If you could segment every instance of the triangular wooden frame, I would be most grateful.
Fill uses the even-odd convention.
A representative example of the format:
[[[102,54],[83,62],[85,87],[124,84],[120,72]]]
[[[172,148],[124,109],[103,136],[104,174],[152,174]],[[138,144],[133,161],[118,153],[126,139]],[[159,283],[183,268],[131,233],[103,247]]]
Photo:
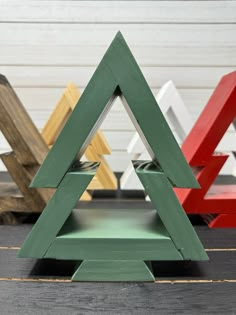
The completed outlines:
[[[190,189],[185,191],[181,190],[177,190],[177,195],[187,213],[210,214],[219,214],[210,221],[209,227],[236,227],[236,186],[231,186],[227,192],[227,186],[214,187],[210,194],[206,195],[223,165],[228,157],[228,155],[214,153],[215,149],[232,122],[235,128],[236,106],[236,71],[235,71],[224,76],[220,81],[198,119],[183,144],[182,150],[187,160],[191,166],[199,170],[196,176],[202,188],[197,192]]]
[[[29,189],[30,183],[43,159],[42,157],[47,155],[48,150],[42,142],[41,138],[32,121],[14,91],[5,77],[1,75],[1,117],[3,118],[0,123],[3,132],[7,140],[15,151],[1,154],[1,158],[9,173],[21,192],[22,196],[5,195],[0,197],[0,212],[6,212],[10,211],[21,212],[41,212],[53,194],[53,190]],[[44,127],[41,134],[49,147],[55,142],[56,138],[77,102],[80,94],[77,88],[73,83],[69,83],[61,98]],[[90,145],[86,152],[86,157],[91,161],[96,160],[100,161],[101,165],[97,173],[97,176],[87,189],[117,189],[117,179],[102,155],[111,153],[109,146],[101,131],[98,131],[92,140]],[[91,196],[86,190],[81,197],[81,200],[91,200]],[[36,148],[39,143],[39,150]]]
[[[58,188],[24,243],[19,253],[19,257],[29,257],[83,260],[82,264],[73,276],[73,280],[89,280],[88,275],[92,268],[92,280],[111,280],[115,281],[154,280],[150,268],[143,262],[149,260],[207,260],[208,258],[193,228],[174,193],[172,187],[199,187],[197,182],[157,104],[137,64],[122,35],[119,31],[97,68],[75,108],[32,182],[32,187],[53,187]],[[116,209],[109,210],[108,223],[107,216],[102,216],[102,227],[98,222],[96,217],[104,210],[96,210],[95,224],[83,226],[83,209],[72,211],[77,200],[88,185],[96,171],[97,163],[78,162],[74,157],[82,156],[90,140],[110,107],[116,96],[121,96],[128,113],[145,142],[147,148],[153,157],[152,161],[134,162],[134,166],[137,173],[158,212],[154,210],[142,210],[148,219],[147,223],[128,225],[124,221],[120,224],[122,210]],[[122,273],[113,277],[112,271],[120,263]],[[130,213],[133,221],[141,210],[132,209]],[[136,275],[132,274],[130,264],[133,260]],[[84,210],[91,220],[91,210]],[[156,133],[161,137],[156,141]],[[112,224],[109,217],[113,218]],[[143,106],[145,102],[145,112]],[[76,137],[71,136],[76,133]]]
[[[163,85],[159,91],[156,96],[156,100],[160,108],[171,128],[174,132],[178,142],[182,143],[191,129],[193,121],[187,107],[184,103],[182,98],[172,80],[170,80]],[[143,189],[143,188],[134,171],[133,167],[130,162],[128,166],[125,170],[120,180],[121,185],[121,189],[130,190],[130,189],[134,190]],[[132,138],[127,148],[127,151],[135,156],[136,159],[143,160],[149,159],[148,154],[138,133],[136,132]]]
[[[117,189],[117,180],[115,175],[109,166],[103,155],[111,155],[111,149],[103,134],[99,129],[92,139],[90,144],[85,152],[85,156],[88,161],[100,161],[100,166],[96,175],[91,182],[88,188],[92,190],[101,189],[108,189],[113,190]],[[80,91],[73,82],[69,82],[67,85],[65,90],[58,103],[52,112],[41,132],[42,136],[50,148],[54,144],[59,134],[80,98]],[[86,196],[82,195],[81,200],[87,200]]]
[[[30,189],[28,187],[40,164],[42,163],[48,152],[48,148],[42,137],[17,96],[10,84],[4,76],[0,74],[0,129],[13,150],[13,152],[3,153],[0,157],[22,194],[22,196],[5,195],[0,197],[0,212],[6,212],[10,211],[21,212],[40,212],[45,206],[48,201],[51,197],[53,192],[52,190]]]
[[[210,227],[236,227],[235,203],[236,199],[236,185],[212,185],[215,179],[229,156],[218,152],[212,155],[211,161],[198,173],[197,178],[203,188],[197,191],[193,190],[177,191],[180,200],[188,213],[202,213]],[[221,104],[221,112],[215,105],[215,99],[207,104],[208,110],[201,115],[194,126],[192,127],[213,138],[211,141],[214,145],[215,150],[218,144],[231,123],[235,126],[234,111],[227,115],[230,117],[231,121],[227,120],[227,124],[223,126],[223,132],[215,129],[214,133],[211,131],[212,125],[204,124],[204,121],[209,121],[209,117],[213,116],[217,119],[225,120],[224,118],[225,112],[223,108],[227,105],[227,98]],[[143,189],[131,165],[129,165],[121,178],[121,189]],[[148,155],[143,146],[139,137],[136,132],[128,148],[131,152],[136,153],[140,160],[147,159]],[[170,82],[164,85],[165,89],[159,92],[156,99],[161,108],[169,108],[161,102],[168,100],[167,104],[170,104],[169,100],[171,97],[162,98],[163,95],[171,93],[175,98],[175,104],[183,102],[179,97],[179,93],[175,93],[171,86],[170,90],[166,88],[172,85],[176,89]],[[229,81],[229,88],[226,83],[220,82],[216,89],[221,91],[217,93],[224,95],[231,86]],[[195,152],[196,148],[195,143],[195,139],[199,137],[193,138],[194,130],[190,139],[186,140],[190,144],[188,149]],[[224,77],[224,81],[230,80],[235,74],[233,73]],[[204,146],[199,146],[199,152],[205,152]],[[219,214],[216,216],[209,215],[210,213]],[[147,195],[146,200],[151,201]],[[193,121],[188,117],[187,121]],[[179,129],[173,128],[177,131]],[[179,116],[180,118],[185,115]],[[204,141],[208,141],[206,138]],[[179,134],[179,139],[181,138]]]

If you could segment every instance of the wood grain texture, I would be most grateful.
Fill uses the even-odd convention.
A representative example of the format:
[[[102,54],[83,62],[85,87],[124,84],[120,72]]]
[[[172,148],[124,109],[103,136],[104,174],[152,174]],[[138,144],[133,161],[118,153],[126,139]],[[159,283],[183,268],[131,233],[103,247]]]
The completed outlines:
[[[211,230],[205,225],[202,226],[195,226],[195,229],[205,248],[220,248],[224,249],[231,248],[236,248],[236,229],[219,229]],[[0,246],[21,246],[24,240],[32,228],[32,224],[25,224],[17,227],[13,226],[5,226],[0,225]],[[118,200],[114,201],[101,201],[97,200],[89,203],[88,208],[98,209],[107,207],[107,210],[113,206],[124,209],[133,207],[142,209],[146,208],[151,209],[150,204],[144,201],[132,201],[132,203],[129,201],[122,201]],[[80,203],[80,207],[86,208],[84,203]]]
[[[45,311],[50,315],[55,314],[55,312],[60,315],[69,314],[106,314],[108,315],[113,314],[126,315],[135,314],[142,315],[147,312],[153,315],[158,314],[172,314],[174,313],[188,315],[190,314],[197,315],[202,312],[205,314],[225,314],[229,315],[235,313],[235,300],[232,293],[236,287],[235,283],[187,284],[144,284],[131,283],[133,284],[121,283],[115,284],[109,283],[105,284],[83,283],[42,283],[10,282],[4,281],[0,283],[0,296],[2,301],[1,306],[3,311],[8,314],[21,314],[32,313],[38,315]]]
[[[80,96],[80,92],[76,86],[73,82],[69,82],[66,87],[59,101],[48,119],[42,131],[42,135],[44,139],[48,146],[52,146],[55,142],[60,133],[69,117],[72,113],[79,100]],[[100,162],[100,166],[95,176],[89,184],[88,189],[117,189],[117,181],[115,176],[108,164],[103,156],[105,154],[111,154],[111,150],[102,132],[103,131],[98,130],[95,134],[86,150],[84,155],[88,161]],[[89,194],[88,192],[81,196],[81,200],[90,200]]]
[[[145,24],[129,24],[113,23],[109,24],[103,23],[97,23],[95,29],[93,23],[84,24],[54,23],[1,23],[2,34],[0,38],[3,45],[1,64],[9,65],[11,64],[20,65],[51,65],[94,65],[98,63],[110,41],[118,30],[122,32],[130,43],[131,47],[137,55],[139,62],[143,65],[166,65],[170,66],[175,64],[184,66],[199,65],[211,66],[235,65],[235,46],[234,39],[235,25],[226,23],[218,24],[184,24],[159,23]],[[87,53],[96,46],[96,52],[93,56]],[[23,47],[27,47],[29,49],[22,55]],[[144,54],[146,47],[150,47],[149,52]],[[59,33],[64,38],[61,42]],[[18,51],[19,55],[14,54],[14,50]],[[81,57],[78,59],[78,52]],[[218,36],[213,36],[216,32]],[[95,41],[95,45],[91,43]],[[77,39],[75,43],[74,38]]]
[[[32,313],[41,315],[44,310],[49,314],[75,314],[140,314],[148,312],[152,314],[197,314],[201,313],[208,314],[233,314],[236,308],[235,295],[236,283],[226,282],[236,278],[235,269],[235,252],[209,252],[210,262],[179,263],[155,262],[153,265],[158,281],[168,280],[166,282],[150,284],[144,283],[63,283],[38,281],[39,278],[46,281],[58,279],[62,281],[72,276],[76,264],[71,261],[23,259],[16,258],[17,250],[0,250],[0,287],[1,311],[11,314],[21,314]],[[219,229],[211,230],[205,226],[195,226],[196,230],[206,248],[236,248],[236,229]],[[19,226],[0,226],[0,246],[20,246],[33,225],[21,225]],[[176,280],[182,281],[186,283],[167,283]],[[122,201],[124,208],[131,202]],[[97,207],[97,202],[93,202],[94,207]],[[113,202],[108,202],[110,208]]]
[[[19,204],[16,207],[17,210],[21,206],[23,206],[21,211],[26,211],[26,205],[29,210],[30,208],[32,212],[41,212],[46,204],[42,196],[37,189],[30,189],[29,186],[31,181],[33,177],[27,170],[18,160],[14,152],[10,152],[5,154],[0,155],[0,157],[8,170],[13,180],[16,184],[24,197],[24,201],[22,205],[22,200],[23,199],[19,199],[13,198],[8,201],[12,200],[13,204],[7,209],[13,211],[17,200],[19,200]],[[6,208],[6,203],[5,206]]]
[[[78,85],[83,89],[94,68],[99,62],[116,31],[120,29],[126,37],[140,65],[145,68],[145,74],[156,95],[157,89],[168,79],[177,79],[176,83],[178,88],[182,87],[186,93],[181,92],[194,120],[196,119],[217,81],[226,71],[230,71],[235,68],[236,47],[235,42],[235,1],[145,1],[145,3],[130,1],[96,1],[92,2],[84,1],[56,1],[49,1],[29,3],[25,0],[20,4],[14,0],[9,2],[2,1],[0,16],[1,27],[0,38],[1,49],[0,54],[0,70],[14,80],[14,87],[22,91],[19,95],[37,127],[42,128],[53,107],[60,95],[60,89],[65,86],[68,80],[75,78]],[[113,145],[120,144],[118,156],[109,158],[109,163],[113,170],[123,171],[125,167],[125,154],[126,142],[115,133],[110,144],[113,151]],[[104,124],[105,130],[119,133],[120,130],[133,130],[131,124],[121,115],[117,114],[110,117]],[[230,173],[231,168],[226,166],[222,172]],[[0,140],[0,152],[6,151]],[[234,142],[226,141],[228,145]],[[226,149],[222,144],[222,150]]]
[[[78,105],[73,112],[48,155],[32,183],[32,187],[56,187],[64,175],[78,151],[80,158],[83,154],[87,143],[95,132],[104,117],[104,112],[108,111],[113,100],[118,93],[122,97],[128,113],[140,134],[145,135],[146,143],[147,148],[153,158],[157,159],[169,179],[178,186],[183,187],[189,186],[196,187],[196,181],[187,163],[158,106],[144,77],[122,35],[118,32],[101,61],[80,99]],[[70,137],[76,132],[78,125],[83,127],[83,133],[81,130],[76,139]],[[50,170],[47,183],[44,179],[45,175]],[[157,143],[155,137],[157,133],[161,140]],[[176,162],[181,169],[181,171],[174,166]],[[146,112],[143,111],[143,104],[146,104]],[[173,163],[172,156],[175,156],[175,163]],[[56,168],[54,162],[56,157],[57,161]],[[128,76],[126,69],[130,69]],[[140,91],[137,96],[137,89]],[[60,158],[57,152],[61,153]]]
[[[235,58],[236,48],[234,44],[224,43],[224,42],[214,45],[209,37],[209,45],[205,45],[201,43],[200,38],[197,46],[192,45],[186,46],[187,40],[179,43],[169,44],[167,40],[160,45],[157,43],[148,44],[153,46],[146,52],[147,48],[142,45],[137,45],[133,42],[132,49],[138,58],[140,65],[149,66],[156,65],[170,67],[175,65],[184,67],[199,66],[211,67],[218,66],[225,67],[235,65]],[[21,42],[13,41],[9,38],[10,43],[6,42],[1,49],[1,58],[0,65],[16,65],[42,65],[40,66],[48,65],[60,66],[58,65],[72,66],[95,65],[106,49],[106,43],[96,46],[96,55],[87,54],[90,50],[95,48],[90,42],[88,45],[77,45],[77,41],[74,45],[68,43],[68,46],[64,46],[59,40],[52,46],[45,41],[41,44],[37,43],[32,44],[24,37]],[[188,30],[183,24],[181,29],[175,27],[177,33],[181,32],[183,37],[185,37],[184,27]],[[212,35],[220,29],[217,27],[209,27]],[[225,36],[228,36],[228,32],[234,32],[234,27],[225,30]],[[196,36],[198,35],[194,27],[190,27]],[[38,37],[42,37],[37,28],[34,32],[38,33]],[[12,30],[9,35],[14,38],[14,31]],[[45,35],[52,37],[51,31]],[[18,55],[14,54],[14,50],[17,50]],[[11,30],[11,23],[7,25]],[[78,50],[80,54],[80,58],[78,60]],[[159,28],[164,29],[160,24]],[[207,30],[203,29],[202,34]],[[174,27],[170,31],[174,32]],[[24,50],[27,45],[28,49]],[[60,28],[59,32],[63,32]],[[33,36],[31,33],[29,36]],[[33,25],[31,26],[35,29]]]
[[[0,210],[1,216],[5,214],[4,213],[12,211],[17,212],[35,212],[31,210],[30,210],[29,206],[26,203],[23,197],[21,196],[0,196]],[[40,201],[41,203],[43,202],[41,201]],[[11,215],[10,213],[9,215]],[[4,220],[3,221],[4,223]],[[10,222],[9,223],[10,225]]]
[[[48,148],[41,137],[33,122],[30,118],[14,91],[5,77],[1,75],[0,78],[0,128],[2,132],[14,151],[18,158],[18,161],[24,165],[37,164],[41,164],[45,157],[48,152]]]
[[[0,128],[4,136],[13,150],[12,152],[1,155],[1,159],[24,197],[24,201],[20,198],[5,198],[3,201],[3,207],[5,212],[9,206],[8,210],[11,210],[15,207],[18,212],[22,206],[22,211],[26,211],[26,206],[33,212],[41,212],[54,191],[46,190],[29,189],[29,185],[31,181],[48,152],[48,149],[40,134],[11,86],[4,76],[0,75]],[[15,203],[19,201],[17,205]]]
[[[13,87],[28,87],[28,88],[37,86],[40,87],[59,87],[63,88],[69,80],[73,80],[77,86],[86,87],[97,66],[95,65],[90,65],[86,66],[82,65],[70,65],[66,66],[62,65],[56,66],[52,66],[44,65],[39,67],[31,66],[20,65],[16,66],[1,66],[1,71],[11,80]],[[162,85],[171,78],[179,88],[189,88],[200,89],[204,87],[209,89],[215,87],[220,78],[225,74],[234,71],[235,67],[234,65],[226,67],[222,66],[217,67],[211,66],[204,67],[200,66],[196,67],[192,66],[187,67],[183,66],[166,66],[155,65],[151,66],[142,66],[142,71],[148,82],[150,88],[156,88]],[[180,75],[184,72],[184,76]]]
[[[133,1],[128,1],[122,2],[113,0],[111,4],[104,1],[83,2],[75,1],[67,1],[64,5],[61,1],[56,4],[50,1],[44,1],[43,5],[39,0],[30,5],[27,1],[23,0],[20,6],[17,0],[7,3],[3,3],[1,8],[0,19],[1,22],[22,22],[45,23],[49,22],[54,23],[75,23],[79,24],[86,23],[111,23],[114,21],[121,23],[176,23],[174,24],[183,23],[225,23],[226,19],[228,23],[234,23],[236,18],[235,11],[236,5],[230,1],[210,1],[206,2],[186,1],[165,1],[165,3],[160,2],[146,1],[146,3],[133,3]]]
[[[152,261],[153,272],[156,280],[236,280],[236,272],[234,266],[234,262],[236,258],[236,252],[228,251],[226,252],[223,251],[219,252],[208,252],[210,258],[208,262],[168,261]],[[78,261],[71,260],[49,259],[17,258],[17,250],[5,249],[0,249],[0,278],[18,278],[25,279],[29,278],[36,279],[70,279],[74,272]]]

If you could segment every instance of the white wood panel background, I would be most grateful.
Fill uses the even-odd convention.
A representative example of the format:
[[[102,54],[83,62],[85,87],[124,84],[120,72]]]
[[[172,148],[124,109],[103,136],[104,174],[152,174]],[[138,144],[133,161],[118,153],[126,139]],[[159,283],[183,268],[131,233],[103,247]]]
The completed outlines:
[[[122,32],[135,56],[154,94],[156,94],[161,85],[170,79],[174,81],[190,111],[193,119],[197,118],[221,76],[234,70],[236,65],[236,1],[52,1],[0,0],[0,73],[6,75],[39,129],[41,129],[60,96],[67,82],[73,80],[82,92],[109,44],[118,30]],[[123,108],[118,99],[102,125],[105,134],[113,150],[113,155],[107,158],[115,171],[123,171],[132,157],[126,152],[126,148],[134,132],[134,128]],[[229,143],[236,142],[235,135],[231,127],[228,133],[220,144],[219,148],[227,152]],[[0,141],[0,153],[10,149],[2,135]],[[226,166],[223,173],[231,173],[231,167]],[[0,171],[4,167],[0,165]]]

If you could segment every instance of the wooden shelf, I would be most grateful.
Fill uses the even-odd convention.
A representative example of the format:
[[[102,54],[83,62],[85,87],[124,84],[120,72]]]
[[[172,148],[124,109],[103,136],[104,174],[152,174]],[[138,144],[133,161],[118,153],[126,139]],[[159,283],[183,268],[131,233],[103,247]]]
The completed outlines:
[[[74,259],[78,260],[83,259],[118,259],[126,260],[139,259],[143,260],[148,259],[158,259],[159,255],[163,259],[169,260],[173,259],[178,260],[182,260],[183,258],[174,245],[169,234],[160,219],[156,210],[148,209],[81,209],[74,210],[65,223],[63,227],[47,252],[45,257],[51,258],[63,256],[64,259]]]

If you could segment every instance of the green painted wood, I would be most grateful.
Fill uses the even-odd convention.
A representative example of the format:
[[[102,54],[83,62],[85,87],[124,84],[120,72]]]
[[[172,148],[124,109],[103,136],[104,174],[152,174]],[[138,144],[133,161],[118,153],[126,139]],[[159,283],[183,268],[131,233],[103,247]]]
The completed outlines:
[[[182,187],[199,187],[195,178],[168,126],[135,60],[121,34],[118,33],[99,65],[71,115],[30,186],[35,187],[53,187],[57,190],[38,220],[19,253],[19,257],[53,258],[84,261],[74,275],[73,280],[90,281],[140,281],[153,280],[153,276],[144,261],[153,260],[207,260],[208,258],[197,236],[173,191],[173,186]],[[116,96],[121,96],[125,106],[154,161],[145,163],[137,161],[134,165],[137,173],[151,199],[156,210],[120,209],[72,210],[94,175],[98,164],[90,163],[73,162],[75,158],[80,158]]]
[[[45,254],[49,247],[56,237],[57,234],[75,206],[78,200],[94,176],[99,163],[83,162],[84,163],[75,164],[62,180],[57,190],[52,197],[28,236],[22,246],[18,254],[18,257],[29,257],[42,258]]]
[[[147,281],[151,282],[156,281],[149,267],[145,262],[133,260],[134,261],[126,261],[118,260],[114,261],[110,260],[102,261],[104,260],[98,260],[94,261],[84,260],[74,274],[72,278],[73,281],[110,281],[114,282],[119,281],[143,281],[141,282]]]
[[[80,260],[89,259],[93,260],[97,259],[110,260],[110,259],[119,260],[144,259],[168,261],[175,260],[183,260],[182,256],[176,248],[173,241],[164,239],[162,240],[145,240],[139,239],[133,240],[107,239],[103,240],[93,239],[59,239],[57,238],[51,245],[43,258],[49,258],[73,260]]]
[[[70,166],[77,153],[81,156],[89,140],[99,126],[99,124],[111,105],[111,102],[117,94],[123,95],[127,103],[128,112],[133,119],[137,129],[143,137],[147,148],[151,154],[153,159],[159,164],[167,176],[173,184],[179,187],[199,187],[197,182],[178,145],[151,91],[123,37],[120,32],[118,32],[97,68],[74,110],[35,177],[31,185],[33,187],[57,187]]]
[[[152,162],[142,161],[135,161],[133,164],[136,172],[150,198],[153,205],[157,210],[160,217],[167,230],[176,246],[176,247],[186,260],[208,260],[208,257],[201,243],[188,218],[177,198],[169,181],[161,169]]]
[[[45,258],[53,258],[75,260],[165,260],[183,260],[182,256],[174,244],[162,222],[157,214],[156,210],[144,209],[80,209],[76,209],[69,217],[56,238],[47,251]]]

